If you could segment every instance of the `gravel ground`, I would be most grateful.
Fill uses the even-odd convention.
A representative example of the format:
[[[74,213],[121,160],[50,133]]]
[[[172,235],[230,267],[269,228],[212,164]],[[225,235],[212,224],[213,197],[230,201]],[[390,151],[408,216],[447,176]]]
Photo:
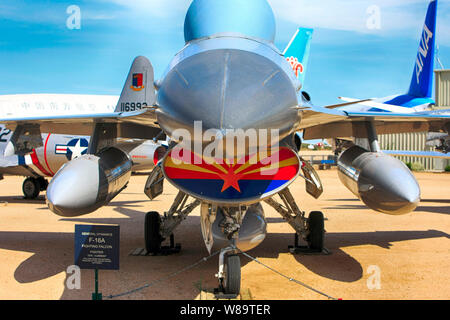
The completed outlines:
[[[326,245],[332,255],[291,255],[287,248],[293,241],[293,231],[273,209],[264,204],[269,233],[264,242],[249,253],[267,265],[285,274],[336,298],[349,299],[450,299],[450,279],[447,274],[450,267],[450,174],[416,173],[422,192],[422,202],[414,213],[401,216],[389,216],[369,210],[340,183],[335,170],[318,171],[326,189],[318,201],[306,194],[303,182],[300,178],[290,187],[300,206],[305,211],[322,210],[325,216]],[[90,299],[94,286],[94,270],[81,270],[81,289],[66,289],[67,267],[73,264],[74,224],[119,224],[121,230],[120,271],[99,271],[99,285],[104,297],[137,288],[185,267],[207,255],[201,235],[198,209],[193,212],[175,233],[175,241],[182,243],[182,251],[177,255],[157,257],[131,256],[130,251],[143,246],[143,225],[145,212],[167,210],[176,194],[176,189],[166,183],[164,194],[154,201],[148,201],[142,190],[147,176],[133,176],[128,187],[107,206],[90,215],[73,218],[58,217],[48,210],[43,196],[33,201],[23,200],[21,189],[23,177],[6,177],[0,183],[0,299]],[[287,280],[242,256],[242,289],[254,299],[327,299],[321,295]],[[170,280],[117,299],[194,299],[199,297],[199,289],[210,290],[216,286],[217,256],[209,261]],[[375,286],[377,278],[379,286]]]

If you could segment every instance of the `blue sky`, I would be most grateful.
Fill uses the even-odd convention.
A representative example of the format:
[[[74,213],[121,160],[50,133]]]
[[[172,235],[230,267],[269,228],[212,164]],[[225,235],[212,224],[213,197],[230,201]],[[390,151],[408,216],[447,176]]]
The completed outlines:
[[[80,1],[36,0],[32,1],[16,0],[0,0],[0,94],[41,93],[119,94],[133,58],[138,55],[145,55],[152,61],[157,79],[162,74],[171,59],[184,44],[183,30],[184,16],[191,0],[98,0]],[[409,85],[428,2],[427,0],[323,0],[319,1],[303,0],[269,0],[277,19],[277,37],[275,43],[282,51],[299,25],[315,29],[312,44],[310,61],[307,71],[305,88],[310,94],[315,104],[335,104],[338,96],[363,98],[384,96],[405,92]],[[440,59],[446,68],[450,68],[450,20],[450,0],[439,0],[438,11],[437,40]],[[77,5],[81,10],[81,30],[71,30],[67,28],[66,21],[70,15],[65,12],[70,5]],[[380,29],[367,29],[367,21],[370,16],[368,9],[375,5],[380,11]]]

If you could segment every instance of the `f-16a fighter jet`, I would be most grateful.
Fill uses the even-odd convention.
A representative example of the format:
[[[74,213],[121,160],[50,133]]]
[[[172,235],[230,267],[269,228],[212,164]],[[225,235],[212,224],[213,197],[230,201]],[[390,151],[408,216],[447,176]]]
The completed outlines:
[[[147,213],[144,226],[146,249],[152,253],[159,253],[162,241],[172,236],[177,226],[196,208],[200,208],[202,234],[209,251],[214,244],[224,245],[219,257],[219,283],[225,293],[239,294],[241,274],[238,252],[253,249],[265,239],[266,223],[261,201],[271,205],[293,228],[298,238],[305,240],[311,250],[322,251],[324,244],[324,218],[321,212],[306,213],[306,209],[298,206],[302,199],[295,199],[288,188],[299,176],[306,181],[306,190],[314,197],[319,197],[323,190],[318,174],[298,155],[296,132],[303,129],[305,139],[320,139],[346,137],[368,138],[370,151],[354,146],[340,156],[347,169],[340,171],[346,187],[353,191],[371,209],[391,215],[405,214],[414,210],[420,201],[420,188],[415,178],[403,163],[379,151],[377,133],[409,132],[434,126],[441,126],[450,119],[449,115],[426,112],[411,114],[377,111],[348,111],[337,109],[360,101],[331,106],[314,106],[306,93],[302,92],[302,79],[309,54],[310,30],[300,29],[284,53],[274,46],[275,28],[274,13],[266,0],[193,0],[187,12],[184,25],[185,44],[172,60],[162,78],[155,81],[152,66],[147,58],[137,57],[133,63],[115,110],[101,114],[44,114],[16,117],[3,114],[0,121],[17,134],[12,139],[18,153],[25,140],[30,148],[42,144],[41,132],[77,134],[92,131],[87,153],[68,162],[55,175],[48,186],[47,200],[50,210],[62,216],[76,216],[92,211],[80,206],[79,199],[101,198],[111,200],[127,179],[121,179],[130,169],[125,155],[115,144],[115,138],[151,139],[162,132],[170,138],[169,149],[150,175],[147,183],[148,195],[152,198],[161,193],[161,182],[166,180],[178,189],[179,193],[163,216],[156,212]],[[91,190],[78,185],[79,181],[97,180],[108,188]]]

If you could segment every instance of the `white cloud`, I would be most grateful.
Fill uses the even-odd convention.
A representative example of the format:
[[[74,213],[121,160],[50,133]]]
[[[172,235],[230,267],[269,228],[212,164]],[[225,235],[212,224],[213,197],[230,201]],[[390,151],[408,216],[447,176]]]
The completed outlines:
[[[417,26],[419,21],[420,27],[424,20],[427,2],[423,0],[398,0],[394,1],[382,0],[324,0],[318,1],[298,0],[294,2],[291,0],[268,0],[274,10],[276,16],[281,19],[304,26],[329,29],[362,32],[366,33],[374,31],[367,28],[367,21],[371,15],[367,11],[371,6],[376,6],[380,8],[381,27],[380,32],[388,32]],[[411,10],[411,4],[423,3],[424,12],[419,12],[416,10]]]
[[[129,8],[135,12],[142,14],[148,15],[154,17],[160,17],[165,18],[180,15],[180,14],[184,15],[192,1],[190,0],[105,0],[108,2],[113,3]]]
[[[415,39],[422,28],[429,0],[319,0],[268,0],[274,11],[278,25],[284,22],[289,22],[300,26],[374,34],[385,36],[399,34],[410,37]],[[136,21],[145,24],[147,23],[141,19],[160,19],[164,21],[171,21],[173,28],[182,28],[184,21],[184,17],[192,0],[99,0],[100,2],[117,4],[130,12],[115,12],[119,15],[123,14],[128,17],[133,16]],[[450,0],[439,0],[438,7],[438,36],[442,45],[450,45],[450,21],[446,18],[450,12]],[[380,29],[371,29],[366,26],[372,14],[367,9],[374,6],[380,8]],[[164,23],[165,27],[169,25]]]
[[[407,30],[411,31],[411,36],[416,37],[417,30],[421,30],[429,0],[322,0],[318,1],[312,0],[268,0],[274,11],[277,20],[282,20],[308,27],[350,31],[366,33],[376,33],[382,35]],[[182,25],[185,14],[192,0],[100,0],[105,2],[114,3],[129,9],[136,15],[167,19],[173,18],[173,23],[178,26]],[[367,11],[370,6],[380,7],[381,29],[367,29],[367,21],[371,16]],[[450,34],[450,22],[445,19],[439,19],[438,26],[443,38]],[[443,10],[450,11],[450,0],[439,0],[438,13]],[[442,18],[446,16],[441,14]]]

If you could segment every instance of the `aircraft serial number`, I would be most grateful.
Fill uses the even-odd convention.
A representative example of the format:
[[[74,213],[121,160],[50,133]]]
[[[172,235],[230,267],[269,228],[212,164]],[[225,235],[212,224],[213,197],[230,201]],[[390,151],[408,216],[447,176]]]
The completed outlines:
[[[0,142],[4,142],[8,141],[4,138],[2,137],[7,137],[11,132],[11,130],[7,129],[1,129],[0,132]]]
[[[148,106],[146,102],[140,103],[130,102],[132,103],[129,102],[125,103],[121,103],[120,107],[120,111],[123,112],[130,112],[138,110],[140,110],[143,108]]]

